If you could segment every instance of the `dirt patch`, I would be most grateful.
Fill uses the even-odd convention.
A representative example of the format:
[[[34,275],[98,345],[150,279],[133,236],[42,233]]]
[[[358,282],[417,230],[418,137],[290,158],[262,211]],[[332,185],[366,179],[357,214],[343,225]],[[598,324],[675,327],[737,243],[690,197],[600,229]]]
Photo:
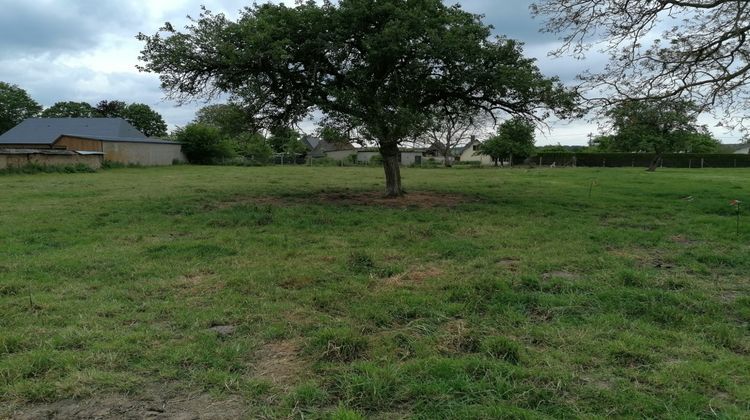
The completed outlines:
[[[233,325],[217,325],[209,328],[209,330],[214,332],[220,336],[224,337],[229,336],[235,333],[237,329],[237,327]]]
[[[377,206],[393,208],[408,208],[410,207],[423,208],[452,207],[477,200],[463,195],[442,193],[426,192],[412,192],[400,197],[392,198],[385,197],[381,192],[362,192],[360,193],[326,193],[318,195],[316,199],[322,202],[335,204],[352,205]]]
[[[307,371],[307,365],[300,355],[300,344],[295,340],[285,340],[269,343],[263,346],[259,353],[259,358],[254,367],[254,374],[257,378],[268,381],[274,385],[283,389],[288,389],[300,381],[304,376]]]
[[[82,400],[65,400],[53,403],[36,405],[22,408],[11,414],[11,418],[18,419],[140,419],[146,418],[157,419],[229,419],[246,417],[250,414],[239,398],[233,397],[223,400],[219,400],[205,393],[185,393],[177,396],[175,392],[165,394],[166,385],[161,387],[154,386],[140,396],[120,395],[87,398]]]
[[[499,259],[496,263],[497,266],[512,272],[516,272],[519,268],[520,260],[513,258],[501,258],[503,259]]]
[[[478,351],[480,346],[480,336],[477,332],[472,330],[464,320],[460,319],[447,322],[441,326],[438,345],[439,352],[446,354],[458,354],[473,353]]]
[[[572,280],[576,280],[580,277],[577,274],[565,271],[553,271],[547,272],[542,274],[542,280],[547,281],[554,279]]]
[[[210,210],[231,208],[240,205],[264,205],[281,206],[297,204],[330,204],[339,205],[370,206],[390,208],[451,208],[465,203],[478,202],[477,198],[459,194],[428,192],[411,192],[403,196],[394,198],[385,197],[382,192],[326,192],[303,196],[278,197],[270,196],[248,197],[235,197],[231,199],[205,206]]]
[[[685,245],[692,245],[698,243],[698,241],[691,240],[686,237],[683,235],[675,235],[670,237],[670,240],[673,242]]]
[[[436,267],[417,267],[409,270],[403,273],[386,278],[383,282],[384,285],[389,286],[401,287],[416,284],[420,284],[429,279],[437,277],[443,274],[442,270]]]

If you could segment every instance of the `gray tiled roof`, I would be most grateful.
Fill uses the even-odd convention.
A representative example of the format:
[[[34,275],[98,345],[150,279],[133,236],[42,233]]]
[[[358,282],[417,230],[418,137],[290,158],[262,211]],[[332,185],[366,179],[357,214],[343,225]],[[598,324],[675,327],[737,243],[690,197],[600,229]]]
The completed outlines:
[[[122,137],[99,136],[97,135],[85,135],[65,133],[60,136],[66,136],[70,137],[79,138],[109,142],[126,142],[145,143],[168,144],[180,144],[172,141],[160,140],[162,139],[143,137],[144,138]]]
[[[85,136],[104,140],[105,138],[114,139],[126,138],[131,140],[150,141],[147,137],[122,118],[32,118],[26,120],[0,136],[0,144],[53,144],[62,134],[73,135],[80,137]]]

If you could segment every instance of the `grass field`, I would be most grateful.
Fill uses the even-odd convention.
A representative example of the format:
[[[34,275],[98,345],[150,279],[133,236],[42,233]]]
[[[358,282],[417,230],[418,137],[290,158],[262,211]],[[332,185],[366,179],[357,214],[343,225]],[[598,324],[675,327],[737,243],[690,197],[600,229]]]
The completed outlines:
[[[108,170],[93,174],[0,175],[0,416],[114,416],[177,415],[180,411],[227,417],[392,418],[605,417],[737,418],[750,417],[750,210],[737,236],[732,198],[750,203],[750,170],[709,170],[551,169],[532,170],[404,169],[404,183],[412,198],[402,202],[381,201],[382,170],[376,168],[180,167]]]

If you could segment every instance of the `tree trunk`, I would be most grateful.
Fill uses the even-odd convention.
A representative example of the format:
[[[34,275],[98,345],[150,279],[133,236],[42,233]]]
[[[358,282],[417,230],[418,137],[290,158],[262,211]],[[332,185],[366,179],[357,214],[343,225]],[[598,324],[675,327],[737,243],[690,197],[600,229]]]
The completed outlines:
[[[444,167],[452,167],[452,158],[449,152],[445,152],[443,158],[444,156]]]
[[[657,153],[654,158],[651,162],[647,170],[647,171],[652,172],[656,171],[657,168],[659,163],[662,158],[662,153]]]
[[[399,159],[399,153],[397,144],[382,144],[381,142],[380,151],[383,160],[383,164],[386,181],[386,197],[397,197],[402,196],[404,192],[401,186],[400,164]]]

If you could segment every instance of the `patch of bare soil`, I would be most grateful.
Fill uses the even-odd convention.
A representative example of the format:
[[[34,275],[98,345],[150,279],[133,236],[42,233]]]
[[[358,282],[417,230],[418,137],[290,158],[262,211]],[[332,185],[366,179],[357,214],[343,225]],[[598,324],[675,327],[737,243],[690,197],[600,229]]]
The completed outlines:
[[[429,279],[437,277],[443,274],[442,270],[436,267],[418,267],[396,275],[384,279],[383,284],[387,286],[401,287],[416,284],[420,284]]]
[[[497,261],[497,266],[505,269],[512,272],[516,272],[519,268],[520,260],[513,258],[502,258]]]
[[[478,200],[463,195],[442,193],[426,192],[412,192],[400,197],[390,198],[385,196],[379,192],[361,192],[357,193],[326,193],[318,195],[316,199],[322,202],[336,204],[353,205],[376,206],[394,208],[408,208],[410,207],[423,208],[451,207]]]
[[[580,277],[574,273],[566,271],[552,271],[550,272],[543,273],[542,278],[544,281],[548,281],[554,279],[572,280],[576,280]]]
[[[269,196],[247,197],[237,197],[207,206],[207,209],[224,209],[242,205],[264,205],[281,206],[293,204],[322,204],[369,206],[392,208],[451,208],[465,203],[478,202],[477,198],[459,194],[428,192],[412,192],[400,197],[385,197],[383,192],[328,192],[313,194],[308,196],[280,197]]]
[[[683,235],[675,235],[669,238],[673,242],[685,245],[692,245],[697,243],[697,241],[691,240],[686,237]]]
[[[644,250],[639,252],[634,250],[618,250],[614,249],[612,250],[608,250],[609,253],[616,256],[627,258],[631,260],[634,260],[637,265],[642,268],[655,268],[663,270],[671,270],[677,268],[677,265],[670,258],[662,256],[661,252],[657,251],[652,251],[648,252]]]
[[[259,353],[259,358],[255,365],[254,373],[255,377],[265,380],[282,389],[288,389],[297,383],[304,376],[307,371],[307,365],[300,355],[300,344],[295,340],[285,340],[266,344]]]
[[[177,395],[163,389],[167,387],[154,387],[140,396],[116,395],[89,398],[80,400],[67,400],[46,404],[38,404],[20,409],[13,413],[11,418],[16,419],[167,419],[189,420],[196,419],[233,419],[246,417],[250,414],[239,398],[233,397],[223,400],[218,400],[208,394],[200,393]]]
[[[471,353],[478,350],[480,345],[480,336],[474,331],[472,331],[464,320],[459,319],[447,322],[441,326],[439,338],[438,349],[445,354],[456,354]]]

